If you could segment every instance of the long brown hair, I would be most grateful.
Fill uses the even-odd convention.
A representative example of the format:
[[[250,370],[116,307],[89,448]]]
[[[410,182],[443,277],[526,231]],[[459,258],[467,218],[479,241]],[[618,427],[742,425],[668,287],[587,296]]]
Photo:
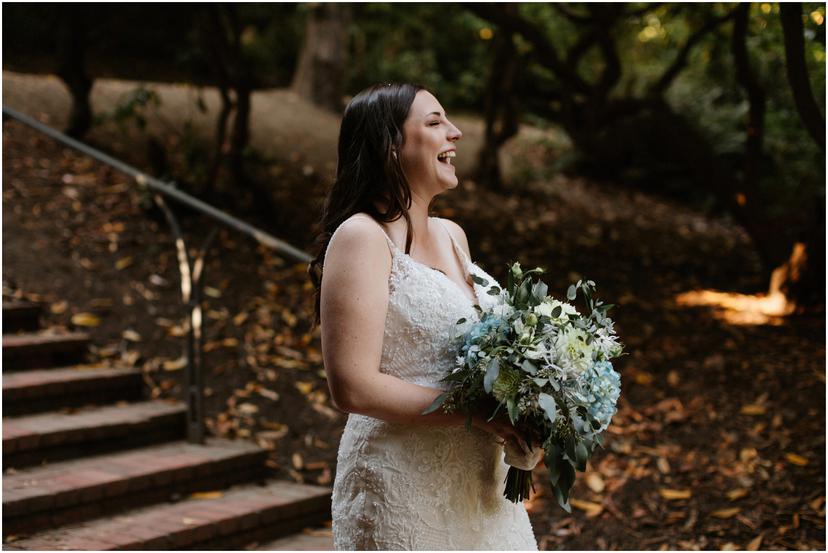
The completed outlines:
[[[370,87],[355,95],[345,109],[339,133],[336,178],[324,202],[322,217],[317,226],[318,233],[314,244],[318,255],[309,263],[308,272],[315,290],[314,328],[320,324],[320,292],[325,253],[333,233],[340,224],[356,213],[365,212],[378,221],[390,222],[404,216],[408,227],[404,252],[409,253],[413,237],[408,210],[411,206],[411,190],[401,166],[399,157],[391,151],[399,152],[404,140],[403,125],[417,92],[426,88],[421,85],[408,83],[382,83]],[[379,211],[374,204],[381,199],[388,209],[383,213]]]

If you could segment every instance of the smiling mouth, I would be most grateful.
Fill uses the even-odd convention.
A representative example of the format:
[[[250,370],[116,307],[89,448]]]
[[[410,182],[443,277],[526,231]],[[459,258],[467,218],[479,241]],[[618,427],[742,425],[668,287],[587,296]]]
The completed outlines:
[[[448,165],[453,166],[451,159],[457,156],[455,151],[447,151],[438,155],[437,158],[441,163]]]

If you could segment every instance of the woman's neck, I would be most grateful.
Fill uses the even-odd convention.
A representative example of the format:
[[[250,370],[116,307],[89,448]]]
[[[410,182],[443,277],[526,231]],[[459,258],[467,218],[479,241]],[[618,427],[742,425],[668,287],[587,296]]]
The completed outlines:
[[[411,247],[412,252],[416,250],[420,251],[430,249],[424,245],[431,243],[431,235],[428,220],[428,210],[430,203],[430,199],[420,197],[412,192],[411,201],[411,206],[408,210],[408,215],[410,219],[414,236]],[[401,238],[401,243],[404,244],[405,238],[406,225],[404,216],[389,225],[399,225],[399,231]],[[380,201],[375,204],[383,213],[386,209],[386,205]]]

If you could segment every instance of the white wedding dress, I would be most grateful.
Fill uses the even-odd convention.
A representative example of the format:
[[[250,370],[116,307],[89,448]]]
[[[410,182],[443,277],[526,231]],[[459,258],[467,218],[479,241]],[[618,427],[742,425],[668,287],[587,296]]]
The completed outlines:
[[[332,515],[335,550],[537,550],[537,543],[523,503],[514,504],[503,497],[504,481],[509,466],[503,460],[505,451],[493,435],[474,427],[467,431],[462,424],[448,427],[396,424],[351,412],[340,441],[332,497]],[[380,370],[403,380],[427,387],[446,389],[440,379],[451,370],[456,354],[450,347],[451,334],[458,319],[480,320],[470,298],[444,273],[418,262],[398,248],[386,235],[392,255],[388,305]],[[472,272],[494,284],[496,280],[470,260],[439,218],[434,218],[445,228],[467,274]],[[474,282],[475,294],[483,310],[495,299]]]

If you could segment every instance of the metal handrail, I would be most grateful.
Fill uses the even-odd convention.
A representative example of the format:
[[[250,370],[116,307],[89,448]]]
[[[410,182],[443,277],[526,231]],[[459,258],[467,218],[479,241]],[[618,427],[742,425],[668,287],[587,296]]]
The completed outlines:
[[[3,106],[3,114],[19,121],[60,142],[112,167],[136,180],[139,185],[145,186],[156,192],[163,194],[253,238],[263,245],[303,263],[308,263],[313,259],[311,255],[277,238],[198,199],[176,188],[174,183],[165,183],[119,160],[66,135],[32,118],[9,107]]]
[[[216,226],[209,232],[195,258],[191,257],[180,228],[173,213],[161,195],[167,196],[204,214],[219,222],[253,238],[261,244],[302,263],[308,263],[313,259],[311,255],[248,224],[176,188],[174,183],[165,183],[121,161],[10,108],[3,106],[3,115],[17,120],[54,139],[135,179],[138,184],[154,191],[153,199],[164,214],[174,234],[179,270],[181,277],[181,295],[187,310],[188,329],[186,347],[187,367],[185,385],[187,400],[187,440],[192,443],[204,443],[205,433],[203,410],[202,360],[203,346],[201,295],[205,264],[204,260],[210,244],[216,233]]]

